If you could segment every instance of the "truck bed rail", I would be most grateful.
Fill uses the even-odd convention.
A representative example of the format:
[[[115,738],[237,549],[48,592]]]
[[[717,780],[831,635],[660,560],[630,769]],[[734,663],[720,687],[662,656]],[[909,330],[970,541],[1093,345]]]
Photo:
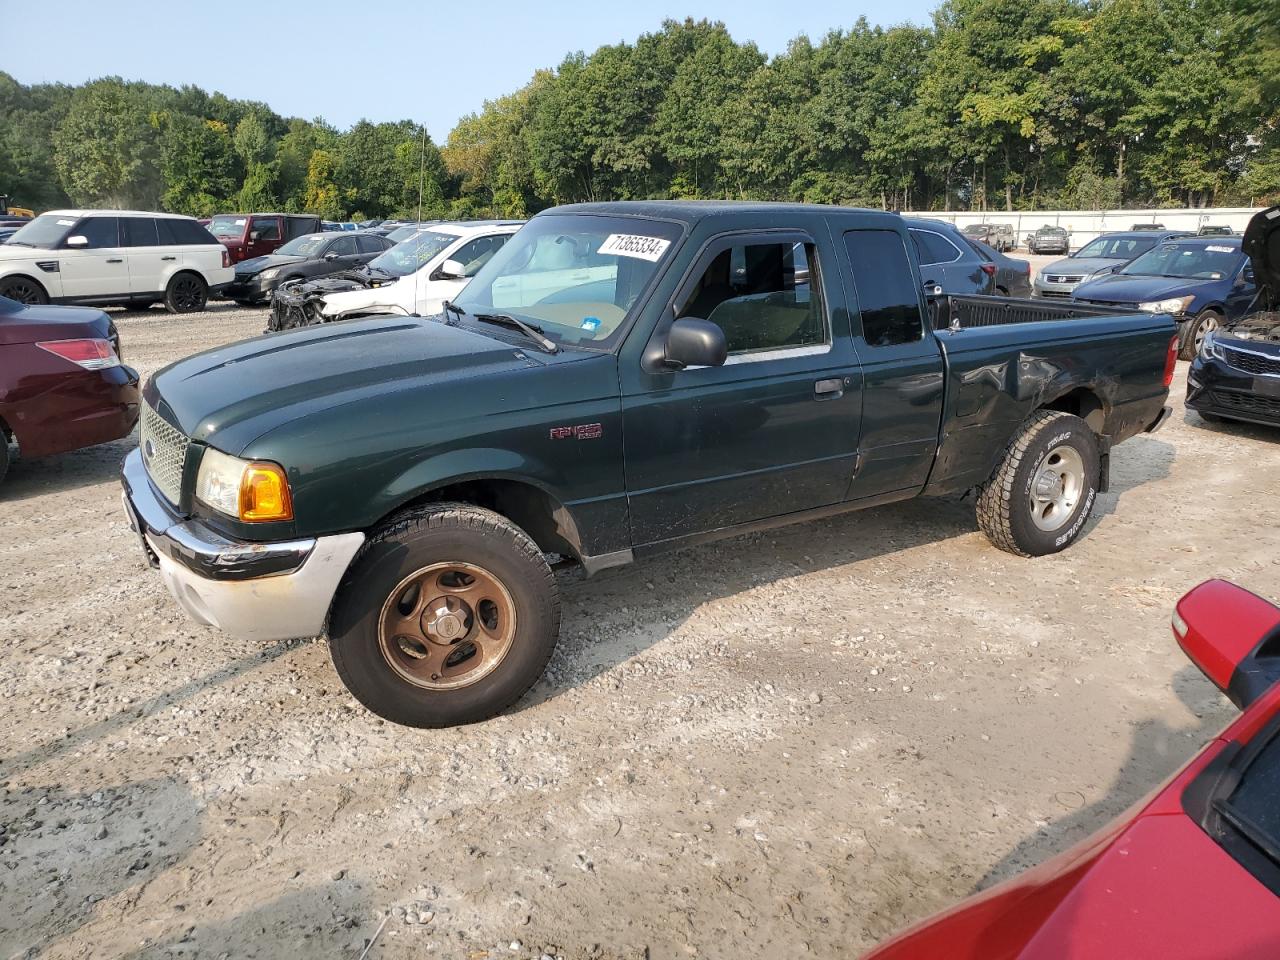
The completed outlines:
[[[976,295],[946,295],[933,300],[933,325],[935,330],[959,329],[1064,320],[1090,317],[1125,315],[1134,312],[1116,308],[1067,302],[1062,303]]]

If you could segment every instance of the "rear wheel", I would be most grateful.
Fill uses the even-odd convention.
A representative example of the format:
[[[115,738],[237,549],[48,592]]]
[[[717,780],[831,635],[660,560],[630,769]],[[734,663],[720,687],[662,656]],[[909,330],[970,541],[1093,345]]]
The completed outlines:
[[[2,482],[8,470],[10,461],[9,442],[8,436],[4,429],[0,426],[0,482]]]
[[[542,673],[558,639],[559,603],[555,579],[538,546],[520,529],[496,512],[460,503],[442,503],[402,514],[373,535],[358,555],[338,591],[330,623],[330,647],[335,667],[350,692],[371,711],[392,722],[417,727],[442,727],[484,720],[509,707],[529,689]]]
[[[208,289],[202,278],[192,273],[184,272],[173,275],[167,286],[164,299],[166,309],[171,313],[190,313],[203,311],[207,305]]]
[[[1021,556],[1039,556],[1061,551],[1077,538],[1089,516],[1096,497],[1101,467],[1096,435],[1082,419],[1060,411],[1038,411],[1028,418],[1008,446],[1003,460],[989,482],[982,488],[977,501],[977,520],[984,533],[999,548]]]
[[[0,281],[0,295],[24,304],[33,305],[40,305],[49,303],[48,294],[40,283],[30,278],[23,276],[13,276]]]
[[[1221,328],[1223,318],[1220,313],[1212,309],[1206,309],[1196,316],[1187,327],[1179,352],[1179,358],[1185,360],[1192,360],[1199,352],[1207,335]]]

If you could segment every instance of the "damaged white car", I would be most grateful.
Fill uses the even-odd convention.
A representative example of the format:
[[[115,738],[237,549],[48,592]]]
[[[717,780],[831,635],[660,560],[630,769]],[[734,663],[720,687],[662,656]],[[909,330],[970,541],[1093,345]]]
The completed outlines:
[[[274,295],[268,329],[272,331],[374,314],[428,315],[440,312],[444,301],[457,295],[477,272],[521,227],[524,221],[481,221],[432,224],[369,262],[366,266],[319,279],[281,284]]]

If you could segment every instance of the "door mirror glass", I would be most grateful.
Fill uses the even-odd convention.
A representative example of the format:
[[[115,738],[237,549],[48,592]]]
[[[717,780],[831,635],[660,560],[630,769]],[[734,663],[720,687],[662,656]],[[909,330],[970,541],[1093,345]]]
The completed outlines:
[[[699,366],[721,366],[725,363],[728,353],[726,337],[722,329],[716,324],[700,318],[686,317],[674,321],[668,333],[664,355],[666,365],[675,369]]]
[[[467,277],[465,266],[457,260],[449,259],[444,262],[439,269],[438,274],[440,279],[466,279]]]
[[[82,235],[74,235],[66,238],[64,242],[65,246],[75,248],[88,247],[88,238]]]
[[[935,298],[943,296],[944,292],[943,287],[935,281],[931,280],[923,282],[923,288],[927,298]]]
[[[1241,281],[1245,284],[1251,285],[1255,283],[1255,278],[1254,271],[1251,265],[1246,265],[1241,274]]]

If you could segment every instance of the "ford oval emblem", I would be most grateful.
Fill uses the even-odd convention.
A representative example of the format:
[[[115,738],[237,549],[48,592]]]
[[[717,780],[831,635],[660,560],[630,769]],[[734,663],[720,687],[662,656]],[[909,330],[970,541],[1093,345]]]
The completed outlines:
[[[144,441],[143,448],[143,454],[146,459],[149,460],[153,458],[155,454],[155,449],[152,440],[148,438],[148,439]]]

